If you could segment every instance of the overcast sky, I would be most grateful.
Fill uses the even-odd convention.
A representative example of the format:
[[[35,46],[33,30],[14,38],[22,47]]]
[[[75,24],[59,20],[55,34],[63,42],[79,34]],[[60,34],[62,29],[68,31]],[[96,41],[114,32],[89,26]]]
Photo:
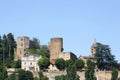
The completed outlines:
[[[29,36],[30,38],[35,37],[36,37],[40,40],[41,44],[45,44],[47,45],[50,40],[50,38],[57,37],[62,37],[64,41],[64,51],[66,52],[70,51],[74,53],[78,56],[82,55],[85,56],[90,55],[90,48],[92,44],[94,39],[96,38],[98,42],[105,44],[110,46],[112,54],[115,55],[116,59],[120,61],[120,1],[118,0],[0,0],[0,35],[7,34],[10,32],[13,33],[15,38],[19,36]]]

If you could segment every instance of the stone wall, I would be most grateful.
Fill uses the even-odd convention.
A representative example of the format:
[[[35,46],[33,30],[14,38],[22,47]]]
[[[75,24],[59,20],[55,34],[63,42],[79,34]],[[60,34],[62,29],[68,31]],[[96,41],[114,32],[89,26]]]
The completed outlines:
[[[110,80],[111,78],[111,71],[99,71],[95,73],[95,74],[97,78],[97,80]],[[54,77],[58,75],[65,75],[67,73],[64,71],[51,71],[49,72],[44,72],[44,76],[45,74],[48,78],[49,76],[49,80],[54,80]],[[80,80],[85,80],[85,76],[84,78],[85,75],[85,72],[83,71],[81,72],[79,71],[76,73],[80,76]],[[120,77],[120,70],[118,73],[118,77]]]

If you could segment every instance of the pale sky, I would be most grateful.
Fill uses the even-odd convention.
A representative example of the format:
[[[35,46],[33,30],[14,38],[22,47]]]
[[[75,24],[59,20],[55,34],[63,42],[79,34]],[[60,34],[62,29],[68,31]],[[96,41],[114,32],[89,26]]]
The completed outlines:
[[[116,59],[120,62],[120,11],[120,0],[0,0],[0,35],[7,34],[10,32],[14,34],[15,38],[19,36],[29,36],[30,38],[35,37],[36,37],[40,40],[41,44],[45,44],[47,45],[50,40],[50,38],[57,37],[62,37],[64,41],[64,49],[65,53],[70,51],[74,53],[78,56],[82,55],[85,56],[90,55],[90,48],[92,44],[94,39],[96,38],[98,42],[105,44],[110,46],[112,54],[115,55]]]

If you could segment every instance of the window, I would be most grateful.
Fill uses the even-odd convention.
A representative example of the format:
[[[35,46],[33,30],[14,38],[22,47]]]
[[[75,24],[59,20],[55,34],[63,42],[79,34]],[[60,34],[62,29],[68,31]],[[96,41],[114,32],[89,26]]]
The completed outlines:
[[[21,43],[21,46],[23,46],[23,43]]]
[[[21,38],[21,41],[23,41],[23,38]]]

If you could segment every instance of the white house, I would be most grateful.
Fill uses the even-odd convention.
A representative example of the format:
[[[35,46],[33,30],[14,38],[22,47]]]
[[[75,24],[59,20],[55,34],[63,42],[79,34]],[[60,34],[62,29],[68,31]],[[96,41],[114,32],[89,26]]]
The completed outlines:
[[[42,57],[40,55],[32,54],[26,54],[22,56],[21,61],[21,65],[22,69],[27,70],[33,72],[38,72],[39,71],[39,67],[37,63],[38,63],[38,60]]]

